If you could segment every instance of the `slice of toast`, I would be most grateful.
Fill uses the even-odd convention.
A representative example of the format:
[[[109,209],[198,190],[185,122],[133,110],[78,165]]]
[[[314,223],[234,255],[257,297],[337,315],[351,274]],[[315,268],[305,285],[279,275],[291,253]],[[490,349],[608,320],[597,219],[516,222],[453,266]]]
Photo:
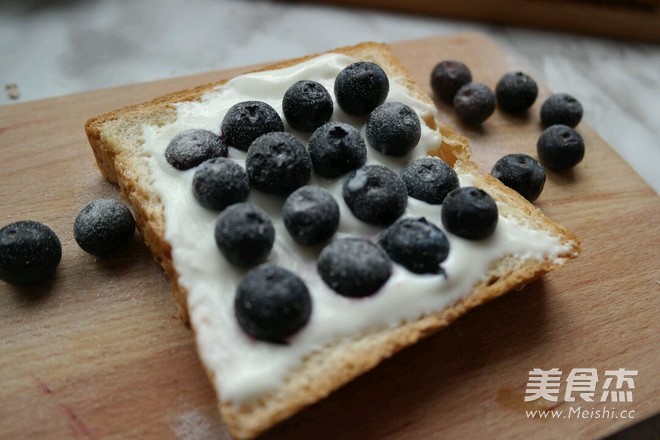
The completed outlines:
[[[504,252],[489,262],[486,269],[473,275],[475,280],[460,296],[449,300],[444,307],[435,306],[414,315],[366,327],[360,331],[321,341],[310,349],[298,354],[295,363],[277,383],[240,398],[227,384],[234,383],[223,363],[232,363],[217,345],[228,341],[209,322],[222,319],[209,315],[208,309],[200,306],[210,294],[189,291],[190,277],[180,273],[186,262],[167,237],[174,237],[168,227],[176,222],[167,214],[175,212],[169,204],[173,203],[158,189],[161,176],[154,172],[156,160],[154,153],[163,155],[168,143],[163,143],[161,152],[154,151],[150,135],[163,131],[190,128],[182,125],[181,108],[200,108],[212,99],[222,100],[227,80],[164,96],[149,102],[121,109],[90,119],[86,125],[86,131],[100,170],[106,178],[119,184],[123,195],[131,205],[144,240],[172,283],[175,300],[183,320],[192,324],[200,356],[220,399],[220,411],[230,432],[237,438],[253,438],[275,424],[322,398],[401,349],[446,326],[470,309],[523,285],[577,256],[580,250],[577,237],[542,214],[540,210],[487,174],[481,174],[470,160],[470,151],[467,140],[447,126],[438,127],[432,111],[433,103],[413,81],[384,44],[364,43],[331,51],[354,59],[375,62],[386,71],[391,83],[405,90],[411,99],[426,106],[422,118],[425,131],[436,135],[437,142],[427,153],[439,156],[460,174],[462,183],[483,188],[496,200],[501,221],[518,227],[543,241],[547,238],[548,248],[520,254]],[[320,59],[320,54],[268,66],[256,72],[278,72],[282,69],[292,69]],[[278,346],[270,351],[294,350],[299,339],[293,338],[289,345]],[[218,132],[223,115],[218,113],[213,131]],[[301,252],[297,259],[309,258],[309,253]],[[226,314],[223,319],[231,321],[233,317]],[[245,345],[253,345],[245,338]],[[195,258],[188,253],[186,258]]]

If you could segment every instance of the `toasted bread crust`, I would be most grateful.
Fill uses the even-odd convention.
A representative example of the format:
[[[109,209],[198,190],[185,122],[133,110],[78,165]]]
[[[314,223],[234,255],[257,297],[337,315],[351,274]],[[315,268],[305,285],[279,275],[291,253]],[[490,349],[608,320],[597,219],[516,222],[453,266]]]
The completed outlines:
[[[332,343],[320,351],[311,354],[290,374],[282,387],[249,404],[239,405],[229,402],[220,405],[220,411],[229,429],[235,437],[245,439],[253,438],[277,423],[324,397],[344,384],[374,367],[384,359],[424,337],[438,331],[471,309],[524,284],[557,267],[558,262],[551,259],[523,261],[509,255],[494,263],[489,274],[474,286],[471,294],[447,309],[392,328],[375,329],[367,333]],[[86,125],[86,131],[100,170],[108,180],[118,183],[124,196],[133,208],[138,226],[148,246],[172,283],[174,296],[183,322],[188,322],[186,291],[178,282],[178,275],[173,265],[170,245],[165,239],[165,220],[161,203],[147,179],[142,175],[136,153],[141,143],[139,128],[145,124],[166,124],[176,119],[173,103],[199,100],[204,93],[227,82],[223,80],[161,97],[149,102],[124,108],[90,119]],[[533,205],[489,175],[480,174],[470,159],[470,149],[466,138],[443,125],[440,129],[444,139],[435,154],[458,170],[472,174],[478,186],[486,189],[497,200],[503,214],[517,218],[560,239],[571,247],[560,259],[572,259],[580,250],[577,238],[567,230],[546,217]],[[406,71],[383,44],[364,43],[331,51],[378,63],[389,75],[404,83],[415,97],[428,103],[433,103],[412,80]],[[279,63],[256,70],[261,71],[289,67],[318,55],[304,57]],[[118,142],[116,132],[119,126],[124,142]],[[435,120],[424,121],[435,129]],[[214,371],[206,371],[212,380]]]

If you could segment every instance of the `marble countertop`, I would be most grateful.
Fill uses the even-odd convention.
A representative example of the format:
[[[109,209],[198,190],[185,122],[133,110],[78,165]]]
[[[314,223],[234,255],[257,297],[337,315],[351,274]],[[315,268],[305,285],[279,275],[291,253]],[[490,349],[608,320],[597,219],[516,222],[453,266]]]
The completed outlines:
[[[142,0],[138,2],[89,0],[26,0],[0,3],[0,79],[6,91],[0,95],[0,104],[10,104],[132,83],[147,81],[293,57],[367,40],[390,42],[463,31],[479,31],[494,39],[525,63],[536,78],[554,90],[574,94],[585,107],[584,121],[596,130],[660,194],[660,46],[600,38],[367,10],[282,2],[230,0]]]

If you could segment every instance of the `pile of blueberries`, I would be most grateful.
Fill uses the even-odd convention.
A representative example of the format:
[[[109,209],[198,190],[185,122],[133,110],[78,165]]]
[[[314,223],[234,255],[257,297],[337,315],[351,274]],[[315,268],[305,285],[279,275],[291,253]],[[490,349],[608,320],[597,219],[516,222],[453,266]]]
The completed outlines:
[[[57,235],[52,229],[40,222],[25,220],[9,224],[0,229],[0,280],[18,286],[27,286],[41,284],[51,280],[62,257],[61,243]],[[122,203],[113,199],[97,199],[85,206],[76,217],[73,230],[75,241],[86,252],[96,256],[105,257],[112,257],[131,240],[135,232],[135,220],[130,210]]]
[[[485,84],[472,81],[472,74],[468,67],[460,61],[446,60],[437,64],[432,71],[430,82],[436,96],[453,107],[458,118],[464,123],[470,125],[477,125],[482,123],[494,113],[496,106],[504,112],[511,114],[523,114],[535,103],[538,93],[537,84],[530,76],[520,71],[507,73],[498,81],[494,92]],[[583,159],[585,150],[584,140],[573,128],[580,122],[583,112],[581,104],[571,95],[560,93],[551,96],[545,100],[540,109],[541,124],[545,128],[537,141],[537,153],[543,165],[554,171],[562,171],[572,168]],[[543,190],[546,177],[544,167],[531,156],[523,154],[509,154],[497,160],[490,173],[530,201],[535,201]]]
[[[304,80],[295,83],[283,94],[282,103],[284,118],[292,129],[312,134],[307,145],[286,130],[282,119],[270,105],[261,101],[241,101],[228,110],[221,124],[221,135],[202,129],[186,130],[175,136],[166,148],[165,157],[172,166],[180,170],[195,168],[192,181],[192,193],[203,207],[220,212],[214,230],[216,244],[228,262],[249,270],[239,284],[235,299],[235,314],[241,329],[256,339],[280,343],[304,326],[310,317],[312,302],[307,286],[295,273],[270,263],[261,264],[271,251],[275,238],[275,228],[267,212],[247,200],[251,190],[282,198],[282,220],[292,239],[302,246],[316,246],[320,251],[316,268],[323,281],[336,293],[348,297],[365,297],[375,294],[392,274],[392,261],[415,273],[444,275],[441,265],[449,254],[449,242],[442,230],[424,218],[402,218],[410,196],[435,205],[443,205],[441,218],[448,232],[474,241],[489,236],[495,229],[498,217],[497,206],[488,193],[476,188],[460,188],[456,172],[439,158],[427,157],[411,161],[398,173],[383,165],[366,165],[367,144],[357,129],[346,123],[330,122],[334,109],[333,99],[324,86],[316,81]],[[412,108],[400,102],[385,102],[389,92],[389,79],[381,67],[371,62],[357,62],[343,69],[335,78],[334,93],[337,103],[346,114],[365,120],[366,139],[371,147],[388,156],[403,157],[415,148],[421,137],[421,120]],[[342,197],[353,215],[363,222],[384,228],[375,241],[350,236],[330,241],[339,226],[340,209],[332,194],[321,186],[308,185],[313,171],[321,179],[343,179]],[[245,169],[228,157],[229,146],[246,152]]]

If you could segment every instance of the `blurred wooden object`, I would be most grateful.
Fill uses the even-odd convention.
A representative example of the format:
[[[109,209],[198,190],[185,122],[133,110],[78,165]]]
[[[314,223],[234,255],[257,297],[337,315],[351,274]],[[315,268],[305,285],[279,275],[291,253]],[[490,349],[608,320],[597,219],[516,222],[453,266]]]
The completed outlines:
[[[581,0],[468,0],[454,1],[432,0],[305,0],[309,2],[338,4],[395,10],[412,13],[431,14],[460,19],[485,21],[501,24],[509,24],[583,33],[603,36],[632,39],[651,42],[660,42],[660,0],[603,0],[599,1]]]

